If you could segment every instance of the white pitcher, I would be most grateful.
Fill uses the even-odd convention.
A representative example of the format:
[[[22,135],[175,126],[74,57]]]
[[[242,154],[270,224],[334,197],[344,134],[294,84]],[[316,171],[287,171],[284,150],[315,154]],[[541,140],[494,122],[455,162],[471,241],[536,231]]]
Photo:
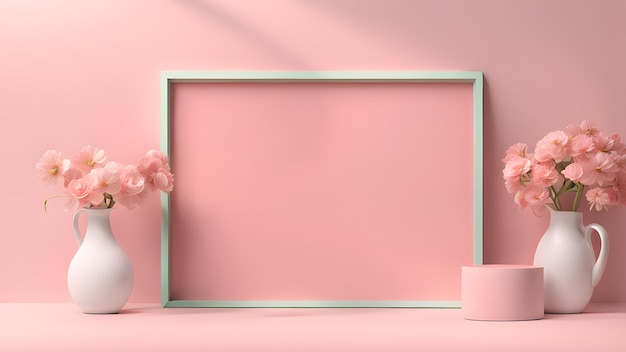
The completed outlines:
[[[608,236],[605,229],[597,224],[583,225],[582,212],[557,211],[550,208],[550,224],[537,246],[534,259],[534,266],[544,266],[544,300],[546,313],[581,313],[591,299],[595,287],[599,282],[603,274],[608,259],[609,243]],[[599,234],[601,241],[600,252],[597,261],[591,242],[591,236],[594,230]]]
[[[73,301],[86,313],[118,313],[126,303],[131,293],[134,278],[130,260],[114,238],[110,224],[110,214],[112,209],[84,208],[76,212],[73,219],[74,231],[79,247],[69,266],[68,275],[68,288]],[[88,224],[84,239],[80,235],[78,223],[79,218],[82,213],[88,213]]]

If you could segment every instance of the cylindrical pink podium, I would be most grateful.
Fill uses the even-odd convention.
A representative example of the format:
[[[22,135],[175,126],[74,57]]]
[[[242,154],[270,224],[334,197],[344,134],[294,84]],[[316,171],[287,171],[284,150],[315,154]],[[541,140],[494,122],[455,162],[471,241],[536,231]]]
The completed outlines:
[[[509,320],[528,320],[541,319],[544,315],[543,267],[524,265],[494,265],[468,266],[462,266],[462,310],[464,318],[471,320],[492,320],[496,321]]]

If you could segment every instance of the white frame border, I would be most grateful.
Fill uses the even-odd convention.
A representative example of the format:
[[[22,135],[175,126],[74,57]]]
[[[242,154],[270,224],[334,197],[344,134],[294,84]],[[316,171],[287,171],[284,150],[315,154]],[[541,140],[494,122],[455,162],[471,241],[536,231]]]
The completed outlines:
[[[161,76],[161,151],[169,155],[171,146],[169,137],[170,115],[170,87],[172,83],[189,82],[342,82],[378,83],[387,82],[410,82],[433,83],[443,82],[473,83],[473,265],[480,265],[483,261],[483,209],[482,204],[483,182],[483,73],[474,71],[292,71],[162,71]],[[161,194],[161,303],[163,307],[248,308],[460,308],[461,301],[434,300],[396,301],[223,301],[201,300],[170,300],[170,260],[169,256],[170,230],[170,194]]]

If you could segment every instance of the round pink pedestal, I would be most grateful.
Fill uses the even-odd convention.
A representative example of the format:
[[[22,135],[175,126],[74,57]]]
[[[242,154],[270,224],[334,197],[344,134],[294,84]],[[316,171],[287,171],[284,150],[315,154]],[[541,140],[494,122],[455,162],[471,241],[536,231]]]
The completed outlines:
[[[484,265],[480,266],[462,266],[462,310],[464,318],[472,320],[528,320],[541,319],[544,315],[543,267],[524,265]]]

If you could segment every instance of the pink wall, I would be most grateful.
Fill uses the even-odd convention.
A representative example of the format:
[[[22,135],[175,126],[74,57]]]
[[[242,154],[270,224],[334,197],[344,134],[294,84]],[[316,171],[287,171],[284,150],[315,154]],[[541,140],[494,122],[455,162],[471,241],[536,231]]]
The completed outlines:
[[[626,3],[618,0],[587,1],[555,0],[545,1],[425,0],[367,1],[344,0],[288,1],[139,0],[133,1],[26,0],[0,2],[0,36],[2,72],[0,83],[0,111],[6,127],[0,130],[0,140],[5,170],[1,175],[4,188],[0,204],[0,302],[69,301],[66,285],[66,269],[76,248],[70,225],[71,214],[63,212],[61,201],[50,206],[48,215],[43,213],[42,200],[57,190],[43,188],[33,167],[45,149],[54,148],[70,153],[89,143],[106,149],[111,159],[130,162],[159,144],[159,74],[161,70],[477,70],[485,72],[485,262],[529,264],[548,219],[536,219],[530,212],[519,213],[501,182],[501,158],[507,146],[520,140],[532,145],[547,132],[587,118],[597,121],[602,129],[626,135],[626,77],[624,40]],[[159,301],[159,198],[154,195],[143,208],[130,212],[120,208],[113,214],[117,237],[133,261],[137,281],[130,301]],[[626,301],[626,252],[625,209],[611,209],[609,213],[585,214],[587,220],[601,222],[611,234],[612,246],[607,271],[594,296],[595,301]]]

